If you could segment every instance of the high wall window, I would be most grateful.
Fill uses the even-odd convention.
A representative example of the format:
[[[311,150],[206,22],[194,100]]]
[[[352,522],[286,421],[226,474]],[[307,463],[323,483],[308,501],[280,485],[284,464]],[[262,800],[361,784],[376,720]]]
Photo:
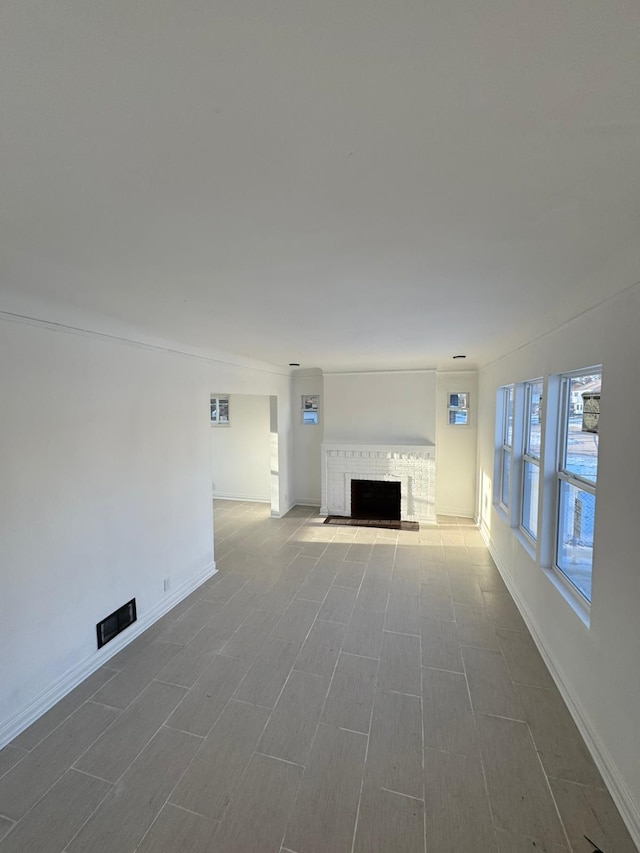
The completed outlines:
[[[591,586],[598,458],[601,368],[593,368],[587,371],[563,375],[559,427],[560,433],[558,471],[558,518],[556,544],[556,566],[568,579],[587,601],[591,602]]]
[[[506,510],[510,508],[511,474],[513,450],[513,436],[515,391],[512,385],[499,389],[501,413],[501,442],[499,471],[500,493],[499,503]]]
[[[229,399],[228,395],[222,396],[216,396],[218,395],[210,397],[210,421],[212,426],[229,426]]]
[[[528,536],[535,540],[538,535],[538,503],[540,476],[541,439],[542,421],[542,398],[543,386],[542,379],[525,383],[524,390],[525,395],[524,406],[525,415],[522,481],[521,526]]]
[[[302,395],[302,423],[306,425],[317,425],[319,422],[319,395]]]
[[[454,392],[448,394],[447,398],[448,402],[448,424],[456,426],[468,426],[470,422],[469,417],[469,392]]]

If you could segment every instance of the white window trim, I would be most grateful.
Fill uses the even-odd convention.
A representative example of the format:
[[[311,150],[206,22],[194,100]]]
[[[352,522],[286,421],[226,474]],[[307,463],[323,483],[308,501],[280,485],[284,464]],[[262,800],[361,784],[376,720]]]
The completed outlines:
[[[301,395],[301,424],[304,426],[318,426],[320,423],[320,395],[316,394]],[[313,421],[305,421],[305,414],[310,412],[315,414],[316,418],[315,422]],[[308,400],[315,401],[315,408],[306,408],[306,402]]]
[[[231,408],[230,401],[230,394],[210,394],[210,402],[216,401],[216,419],[214,420],[210,418],[210,426],[217,428],[228,428],[230,425],[230,412]],[[219,421],[220,405],[221,401],[226,401],[228,415],[226,421]]]
[[[499,486],[497,505],[509,520],[512,516],[514,467],[513,459],[515,416],[515,385],[508,385],[501,388],[499,450],[498,481]],[[509,473],[509,485],[508,504],[503,501],[503,485],[506,459],[508,459]],[[511,420],[512,424],[511,439],[511,444],[507,443],[508,434],[510,391],[513,391],[512,412]]]
[[[471,427],[470,391],[447,391],[447,425],[459,429],[463,429]],[[451,413],[458,412],[464,413],[467,420],[463,423],[451,422],[450,417]],[[451,400],[452,396],[458,397],[463,396],[466,401],[466,405],[451,405]]]
[[[523,449],[521,463],[520,504],[518,516],[519,520],[519,530],[525,538],[525,542],[532,548],[535,555],[541,526],[544,522],[541,511],[542,483],[542,444],[544,437],[543,415],[540,416],[541,438],[540,457],[529,452],[530,428],[532,397],[532,386],[541,383],[543,384],[543,396],[544,400],[544,383],[542,377],[524,383],[523,414],[524,418],[523,429]],[[527,463],[534,466],[538,469],[538,500],[536,508],[537,532],[535,536],[525,527],[523,516],[525,502],[524,498],[525,476],[525,467]]]
[[[561,483],[565,482],[579,490],[592,494],[597,501],[596,493],[597,483],[566,470],[566,457],[567,435],[569,423],[570,391],[571,380],[575,377],[587,375],[591,373],[602,373],[602,365],[594,365],[558,375],[560,384],[559,393],[559,407],[557,419],[557,434],[554,479],[554,499],[553,554],[551,569],[565,590],[569,591],[574,602],[578,605],[575,609],[579,612],[586,610],[588,618],[592,602],[571,580],[558,564],[559,541],[560,537]],[[593,559],[590,573],[593,578]]]

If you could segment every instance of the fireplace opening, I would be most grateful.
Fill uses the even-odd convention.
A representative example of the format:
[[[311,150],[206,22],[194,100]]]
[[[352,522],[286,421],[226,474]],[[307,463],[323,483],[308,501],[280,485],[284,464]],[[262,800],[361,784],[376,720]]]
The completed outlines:
[[[393,521],[400,521],[401,515],[401,482],[362,480],[351,480],[351,518],[358,519],[383,519]]]

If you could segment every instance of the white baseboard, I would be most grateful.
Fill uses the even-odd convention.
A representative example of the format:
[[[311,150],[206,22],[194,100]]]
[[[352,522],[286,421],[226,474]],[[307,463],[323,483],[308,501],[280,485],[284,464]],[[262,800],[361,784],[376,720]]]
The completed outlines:
[[[284,517],[290,510],[294,508],[295,503],[289,502],[283,512],[276,511],[271,509],[270,517],[276,519]]]
[[[320,507],[322,503],[318,500],[301,498],[294,498],[294,505],[303,506],[316,507]]]
[[[263,495],[258,496],[249,494],[225,493],[214,491],[212,494],[213,499],[235,501],[243,501],[263,503],[270,503],[271,501],[270,496],[266,497]]]
[[[474,518],[474,512],[465,510],[465,511],[458,509],[460,508],[446,507],[442,507],[438,506],[436,509],[436,516],[440,515],[449,516],[454,516],[464,518]]]
[[[480,530],[498,570],[523,618],[542,657],[582,737],[635,844],[640,851],[640,810],[635,803],[608,750],[602,742],[580,700],[571,687],[562,669],[543,643],[542,636],[535,617],[518,594],[492,542],[486,525],[481,525]]]
[[[139,618],[128,628],[101,649],[96,651],[68,671],[42,692],[33,700],[5,721],[0,724],[0,749],[11,741],[95,671],[104,665],[122,649],[128,645],[183,599],[216,573],[217,569],[214,561],[176,590],[162,599],[156,606]]]

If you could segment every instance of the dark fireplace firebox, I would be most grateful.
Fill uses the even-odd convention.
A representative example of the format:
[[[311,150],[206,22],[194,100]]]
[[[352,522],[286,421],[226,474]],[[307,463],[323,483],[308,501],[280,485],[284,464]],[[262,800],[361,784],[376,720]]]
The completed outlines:
[[[401,486],[400,482],[361,480],[351,480],[351,518],[358,519],[382,519],[394,521],[401,521]]]

